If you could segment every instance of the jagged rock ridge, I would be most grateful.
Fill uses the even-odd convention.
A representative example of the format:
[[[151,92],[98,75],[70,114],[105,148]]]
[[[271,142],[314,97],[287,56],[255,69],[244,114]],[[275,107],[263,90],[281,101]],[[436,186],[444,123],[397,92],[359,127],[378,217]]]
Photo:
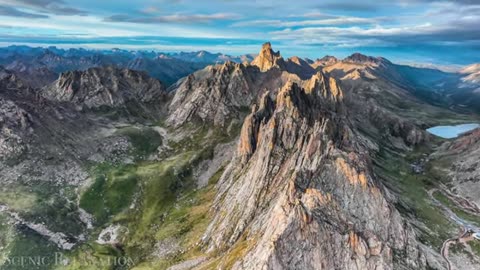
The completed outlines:
[[[270,43],[265,43],[257,58],[251,64],[245,63],[241,64],[230,62],[220,65],[211,66],[196,72],[181,80],[170,88],[175,94],[169,106],[169,113],[167,124],[177,127],[189,121],[198,119],[205,122],[211,121],[216,125],[222,126],[228,124],[231,119],[241,120],[249,106],[257,100],[267,91],[274,96],[288,80],[303,85],[310,82],[316,72],[306,61],[297,57],[291,57],[286,63],[279,53],[273,52]]]
[[[335,81],[318,74],[313,88],[305,89],[290,81],[278,92],[273,100],[268,94],[264,94],[257,105],[252,107],[252,112],[244,121],[236,153],[217,186],[219,190],[215,202],[215,216],[203,240],[213,250],[227,250],[242,241],[247,245],[246,254],[233,265],[234,269],[395,269],[392,252],[406,253],[407,259],[401,263],[412,268],[425,268],[425,261],[418,249],[413,231],[405,225],[390,201],[386,199],[389,195],[372,173],[366,147],[360,143],[345,114],[344,94]]]
[[[354,63],[361,64],[370,63],[377,64],[386,63],[390,63],[389,61],[384,58],[381,57],[377,57],[367,56],[359,53],[355,53],[350,56],[342,60],[344,62]]]
[[[68,102],[88,108],[98,108],[102,106],[115,107],[123,106],[128,102],[152,103],[162,101],[166,96],[166,92],[165,88],[161,82],[148,76],[146,73],[125,69],[121,69],[113,67],[107,67],[103,68],[92,68],[85,71],[72,71],[61,74],[58,80],[43,89],[43,95],[48,99],[61,102]]]
[[[176,93],[169,106],[169,115],[167,121],[168,124],[176,127],[180,126],[189,121],[198,119],[205,122],[211,121],[216,125],[227,125],[231,119],[241,120],[251,104],[255,102],[264,92],[269,91],[273,93],[277,92],[288,80],[299,82],[303,80],[296,74],[290,73],[283,68],[273,65],[263,71],[257,66],[246,63],[242,64],[228,62],[221,65],[210,66],[202,70],[196,72],[181,80],[171,88]],[[278,58],[282,60],[276,59],[284,64],[283,58]]]

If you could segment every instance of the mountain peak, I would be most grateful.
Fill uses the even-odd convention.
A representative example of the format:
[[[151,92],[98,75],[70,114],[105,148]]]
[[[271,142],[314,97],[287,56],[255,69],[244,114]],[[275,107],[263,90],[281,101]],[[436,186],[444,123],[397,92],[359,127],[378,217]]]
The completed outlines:
[[[328,55],[327,55],[323,57],[318,59],[313,63],[312,62],[312,66],[316,67],[321,66],[326,66],[334,64],[338,62],[338,60],[336,57]]]
[[[319,61],[324,61],[322,62],[329,61],[335,61],[335,62],[339,60],[334,56],[329,55],[325,55],[325,56],[319,59],[316,60]]]
[[[279,66],[283,65],[283,59],[281,56],[279,51],[276,52],[272,50],[272,47],[270,42],[265,42],[267,43],[264,43],[260,52],[258,56],[253,60],[251,64],[256,66],[260,68],[261,71],[266,71],[275,66],[279,67]]]
[[[272,50],[272,47],[270,42],[267,42],[262,45],[262,50]]]
[[[384,63],[388,63],[390,62],[386,59],[381,57],[377,57],[367,56],[357,52],[344,59],[343,61],[346,62],[361,64],[371,63],[378,64]]]
[[[367,56],[363,54],[356,52],[344,59],[344,61],[351,62],[361,63],[366,62],[371,62],[375,61],[375,58],[373,57]]]

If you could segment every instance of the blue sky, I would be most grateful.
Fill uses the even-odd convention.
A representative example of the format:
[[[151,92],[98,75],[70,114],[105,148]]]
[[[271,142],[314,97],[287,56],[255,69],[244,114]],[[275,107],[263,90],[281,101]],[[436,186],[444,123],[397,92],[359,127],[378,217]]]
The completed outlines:
[[[233,54],[257,53],[262,42],[269,41],[285,56],[297,55],[314,59],[328,54],[343,57],[358,51],[366,54],[386,57],[396,62],[409,63],[430,63],[442,65],[464,65],[480,61],[480,0],[400,0],[396,1],[380,0],[347,1],[339,0],[316,1],[268,0],[138,0],[134,1],[118,0],[0,0],[0,46],[19,44],[38,46],[78,47],[99,48],[151,49],[166,52],[204,50]]]

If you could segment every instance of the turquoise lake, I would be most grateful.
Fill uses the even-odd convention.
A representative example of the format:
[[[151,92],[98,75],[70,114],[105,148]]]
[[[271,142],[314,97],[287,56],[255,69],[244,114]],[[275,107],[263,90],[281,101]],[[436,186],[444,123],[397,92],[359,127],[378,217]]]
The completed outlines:
[[[475,123],[471,123],[473,124],[464,124],[452,126],[438,126],[427,129],[428,132],[437,136],[448,139],[455,138],[459,136],[461,134],[472,130],[476,128],[480,127],[480,125]]]

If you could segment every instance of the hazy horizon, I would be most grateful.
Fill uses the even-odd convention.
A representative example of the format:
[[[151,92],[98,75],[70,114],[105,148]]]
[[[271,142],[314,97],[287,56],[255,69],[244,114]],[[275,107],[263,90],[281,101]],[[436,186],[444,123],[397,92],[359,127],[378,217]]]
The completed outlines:
[[[201,51],[205,51],[212,54],[221,54],[233,57],[237,57],[247,55],[255,56],[258,55],[258,51],[262,44],[255,47],[257,51],[248,53],[238,54],[233,53],[231,54],[218,51],[214,51],[198,48],[196,51],[195,48],[183,50],[164,50],[152,48],[118,48],[112,47],[98,48],[86,46],[68,46],[44,44],[40,45],[36,44],[14,44],[6,45],[0,43],[0,49],[17,46],[19,47],[24,46],[34,49],[39,49],[37,48],[46,49],[53,48],[65,50],[72,49],[94,51],[98,51],[100,52],[118,49],[121,50],[135,52],[148,52],[163,53],[171,55],[173,54],[190,53],[196,53]],[[385,58],[395,64],[412,66],[415,67],[432,68],[447,72],[457,72],[464,68],[473,64],[477,64],[476,62],[468,63],[463,65],[461,64],[441,64],[433,62],[418,62],[411,60],[392,58]],[[340,54],[326,54],[310,57],[306,57],[302,55],[286,55],[278,49],[284,58],[288,58],[296,56],[305,59],[315,60],[327,56],[333,56],[341,60],[355,53],[359,53],[370,56],[377,57],[385,57],[381,55],[371,55],[364,53],[361,51],[351,51],[350,53]],[[275,44],[272,44],[274,50],[276,49]]]

